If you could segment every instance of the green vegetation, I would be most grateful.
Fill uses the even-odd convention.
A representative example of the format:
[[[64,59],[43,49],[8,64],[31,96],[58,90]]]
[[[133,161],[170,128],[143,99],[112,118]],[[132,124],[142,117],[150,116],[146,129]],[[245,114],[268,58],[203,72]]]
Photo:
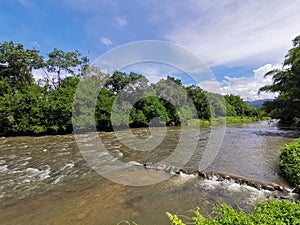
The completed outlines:
[[[261,120],[267,120],[271,118],[265,117],[265,113],[261,110],[247,104],[238,96],[229,95],[224,96],[226,108],[226,117],[219,113],[219,117],[211,117],[209,113],[207,116],[199,115],[199,119],[192,119],[188,121],[188,124],[192,126],[203,126],[203,127],[212,125],[225,124],[239,124],[253,122]],[[204,105],[208,101],[203,100],[197,105],[197,101],[202,98],[197,97],[197,98],[192,99],[196,106],[200,107]],[[211,98],[219,99],[216,94],[207,93],[208,97]],[[222,103],[217,103],[217,105],[222,106]],[[193,93],[189,95],[194,97]],[[208,108],[210,106],[206,105],[204,106]],[[189,90],[191,87],[186,88]],[[201,112],[204,111],[200,109]]]
[[[257,117],[241,116],[229,116],[227,117],[226,118],[226,124],[235,124],[248,123],[257,121],[263,119],[267,119],[263,117]]]
[[[225,204],[220,204],[216,205],[213,213],[208,216],[202,215],[199,211],[199,209],[195,211],[195,215],[192,219],[193,222],[185,222],[176,215],[169,213],[167,215],[172,225],[183,225],[187,224],[204,225],[217,225],[222,224],[231,225],[242,224],[246,225],[265,224],[300,224],[300,204],[296,202],[273,200],[269,200],[271,201],[262,202],[257,205],[254,212],[248,215],[242,211],[238,211],[229,206]]]
[[[194,119],[189,120],[188,123],[189,126],[196,126],[205,127],[213,125],[221,125],[226,123],[228,125],[236,125],[245,123],[249,123],[258,121],[263,120],[269,120],[272,118],[268,117],[258,117],[240,116],[228,116],[224,117],[221,117],[215,118],[212,120]]]
[[[29,50],[24,48],[22,44],[15,44],[11,42],[0,43],[0,135],[47,134],[68,133],[72,132],[74,126],[79,129],[87,130],[96,125],[97,130],[110,130],[114,126],[124,127],[128,124],[132,127],[147,126],[151,123],[159,127],[164,124],[168,126],[187,125],[203,125],[207,126],[216,123],[222,123],[227,115],[227,123],[237,123],[254,121],[262,117],[262,111],[243,102],[239,96],[229,95],[224,98],[220,95],[206,92],[196,85],[185,87],[180,80],[169,76],[152,85],[145,76],[134,73],[127,74],[116,70],[112,75],[105,74],[96,68],[88,66],[89,59],[81,55],[78,51],[68,52],[55,49],[45,57],[41,56],[36,49]],[[33,71],[38,71],[39,79],[33,77]],[[98,97],[93,94],[93,90],[98,90]],[[72,113],[77,118],[72,121]],[[81,85],[78,92],[78,85],[82,79]],[[76,101],[73,100],[76,92]]]
[[[290,182],[297,187],[298,191],[300,191],[300,138],[296,139],[292,142],[292,143],[284,145],[281,151],[280,159],[279,164],[280,168],[287,179]]]
[[[284,60],[282,69],[273,70],[267,73],[266,76],[273,75],[273,84],[262,87],[260,91],[274,92],[279,94],[277,98],[273,101],[264,103],[264,109],[269,113],[271,117],[280,119],[281,123],[286,125],[293,126],[300,128],[300,87],[300,36],[297,36],[293,41],[293,48],[289,50],[289,51]]]
[[[84,57],[78,52],[66,52],[55,50],[48,54],[48,59],[46,60],[35,50],[25,50],[23,45],[10,42],[5,42],[0,45],[0,134],[8,135],[15,134],[34,134],[53,133],[70,132],[72,128],[72,104],[73,98],[79,79],[87,68],[88,59]],[[38,69],[44,74],[44,78],[35,81],[32,74],[33,69]],[[67,77],[62,80],[61,75],[62,71],[68,72],[73,77]]]

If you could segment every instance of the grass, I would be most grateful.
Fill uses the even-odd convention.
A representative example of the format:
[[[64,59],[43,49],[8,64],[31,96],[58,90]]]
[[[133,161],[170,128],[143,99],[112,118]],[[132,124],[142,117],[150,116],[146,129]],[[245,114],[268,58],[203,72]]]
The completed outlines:
[[[239,116],[228,116],[226,117],[221,117],[215,118],[212,120],[194,119],[188,121],[188,126],[194,126],[207,127],[213,125],[224,125],[226,121],[226,124],[232,124],[230,125],[248,123],[265,120],[269,120],[272,118],[267,117],[259,118],[255,117]]]

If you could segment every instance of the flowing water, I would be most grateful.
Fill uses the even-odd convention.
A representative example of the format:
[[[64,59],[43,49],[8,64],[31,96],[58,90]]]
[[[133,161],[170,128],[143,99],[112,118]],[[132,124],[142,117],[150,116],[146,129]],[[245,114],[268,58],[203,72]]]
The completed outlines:
[[[124,167],[122,177],[130,181],[132,179],[141,181],[137,187],[113,182],[95,172],[85,160],[81,153],[82,146],[94,149],[97,145],[88,134],[81,134],[81,143],[71,135],[65,135],[34,137],[16,137],[0,138],[0,224],[31,224],[73,224],[103,224],[107,225],[121,223],[126,220],[134,221],[140,224],[168,224],[165,212],[169,211],[177,214],[193,215],[190,209],[195,209],[198,205],[203,213],[209,213],[215,203],[227,203],[237,208],[250,212],[256,202],[270,198],[271,194],[267,191],[260,191],[251,187],[241,185],[228,181],[220,182],[201,179],[197,176],[185,175],[168,177],[163,171],[153,171],[149,173],[144,173],[142,163],[164,161],[174,150],[180,141],[180,132],[187,132],[188,143],[196,142],[196,149],[190,160],[186,163],[186,167],[197,169],[204,151],[210,139],[218,139],[220,136],[211,136],[211,130],[207,128],[200,130],[200,138],[195,137],[186,130],[171,126],[167,130],[162,143],[151,151],[137,151],[122,143],[122,136],[117,136],[111,132],[105,132],[97,134],[111,158],[106,160],[115,160],[132,165],[129,169]],[[277,165],[281,146],[296,137],[300,136],[296,131],[281,130],[275,126],[268,126],[267,121],[236,126],[227,126],[224,138],[220,140],[222,144],[213,162],[206,170],[242,176],[266,183],[278,183],[282,185],[288,185],[280,175]],[[142,139],[149,136],[149,130],[144,128],[132,130],[135,137]],[[146,184],[154,177],[161,177],[163,181],[144,186],[140,184]],[[158,135],[163,128],[154,128],[150,131]],[[107,167],[100,163],[98,172]]]

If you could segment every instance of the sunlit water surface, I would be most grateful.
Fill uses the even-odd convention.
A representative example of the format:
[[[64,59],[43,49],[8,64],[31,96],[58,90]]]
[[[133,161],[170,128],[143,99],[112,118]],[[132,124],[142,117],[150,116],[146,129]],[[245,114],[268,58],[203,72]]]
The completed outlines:
[[[16,137],[0,138],[0,218],[1,224],[20,224],[24,225],[41,224],[103,224],[107,225],[120,223],[125,220],[134,221],[140,224],[168,224],[165,211],[193,216],[189,210],[200,206],[202,213],[209,213],[215,203],[227,203],[236,208],[241,208],[250,212],[256,202],[270,198],[270,193],[227,181],[221,182],[204,180],[196,176],[189,175],[174,176],[162,182],[146,186],[135,187],[112,182],[96,173],[83,158],[79,150],[73,135],[61,135],[57,136],[27,137]],[[228,126],[219,152],[215,160],[207,170],[242,176],[261,182],[288,185],[280,175],[277,164],[281,146],[300,134],[295,131],[281,130],[274,126],[269,127],[266,121],[237,126]],[[148,162],[159,162],[170,155],[178,143],[179,136],[181,129],[176,127],[170,127],[163,142],[153,151],[137,151],[129,148],[122,144],[112,132],[99,133],[102,142],[111,155],[123,162],[134,163],[136,170],[143,169],[140,164]],[[207,129],[201,129],[201,134],[197,144],[197,148],[186,167],[195,169],[199,168],[199,162],[209,139],[219,137],[210,137],[211,131]],[[144,128],[132,130],[136,137],[146,138],[150,131]],[[87,145],[95,147],[87,134],[83,134]],[[153,171],[159,176],[165,176],[164,171]],[[144,175],[137,178],[144,181],[151,178]],[[159,133],[161,128],[154,128],[153,132]],[[128,180],[133,175],[129,171]]]

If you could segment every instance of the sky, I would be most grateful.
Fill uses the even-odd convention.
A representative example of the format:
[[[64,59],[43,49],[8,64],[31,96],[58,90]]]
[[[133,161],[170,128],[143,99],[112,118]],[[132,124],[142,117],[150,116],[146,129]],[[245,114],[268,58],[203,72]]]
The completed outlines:
[[[258,90],[261,86],[272,83],[271,77],[264,77],[265,73],[273,69],[281,67],[284,57],[292,46],[292,41],[300,32],[300,0],[266,0],[262,1],[248,0],[230,0],[226,1],[220,0],[175,0],[171,1],[163,0],[129,0],[125,1],[109,0],[1,0],[0,15],[0,42],[9,41],[23,44],[25,48],[35,48],[44,56],[55,48],[70,51],[78,50],[84,55],[88,56],[92,61],[109,51],[119,46],[133,42],[147,40],[156,40],[165,41],[177,44],[199,57],[214,74],[216,79],[204,81],[198,84],[202,88],[225,94],[236,94],[247,100],[252,100],[275,97],[273,94],[265,93],[257,95]],[[138,64],[129,68],[149,76],[149,80],[154,82],[167,75],[179,76],[186,85],[190,81],[185,77],[181,77],[176,70],[166,66]]]

